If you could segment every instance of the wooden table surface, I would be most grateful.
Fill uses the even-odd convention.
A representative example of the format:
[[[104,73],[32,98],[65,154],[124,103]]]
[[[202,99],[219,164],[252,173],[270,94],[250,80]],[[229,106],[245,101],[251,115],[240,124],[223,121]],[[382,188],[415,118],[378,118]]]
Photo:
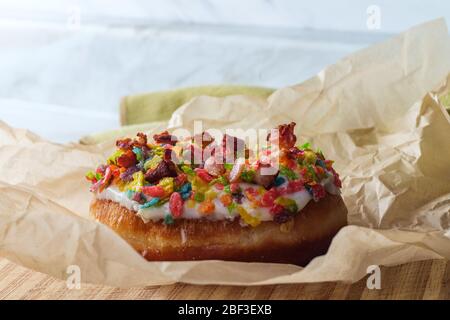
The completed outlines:
[[[212,285],[202,286],[182,284],[163,286],[151,286],[139,288],[123,289],[87,284],[82,284],[80,289],[67,289],[66,282],[19,266],[5,259],[0,258],[0,299],[203,299],[347,299],[450,299],[450,262],[445,260],[432,260],[412,263],[393,267],[381,267],[381,290],[369,290],[366,286],[366,277],[355,284],[335,283],[326,283],[256,286],[252,287],[234,286],[218,286]]]

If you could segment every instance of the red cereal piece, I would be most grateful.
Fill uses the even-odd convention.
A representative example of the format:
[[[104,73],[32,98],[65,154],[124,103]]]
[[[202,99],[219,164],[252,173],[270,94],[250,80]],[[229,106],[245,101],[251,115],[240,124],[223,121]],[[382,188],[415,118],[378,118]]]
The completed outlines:
[[[213,176],[212,176],[204,169],[195,169],[195,171],[198,177],[204,181],[208,183],[212,181],[213,180]]]
[[[230,189],[231,193],[239,193],[240,191],[240,187],[238,183],[231,183],[230,185]]]
[[[276,198],[277,198],[278,194],[277,190],[273,188],[268,191],[264,193],[261,199],[261,205],[264,207],[272,207]]]
[[[272,215],[275,215],[280,214],[286,209],[282,206],[277,204],[275,204],[269,209],[271,210],[269,210]]]
[[[177,186],[181,186],[187,182],[187,175],[183,173],[179,174],[176,178],[175,176],[175,183]]]
[[[303,180],[299,179],[290,181],[289,180],[286,191],[288,193],[292,193],[300,191],[304,188],[304,184]]]
[[[172,216],[176,218],[181,216],[183,213],[183,209],[184,209],[183,205],[183,201],[180,194],[177,192],[173,192],[170,197],[169,202],[169,208],[172,214]]]
[[[221,190],[225,189],[224,188],[224,185],[219,183],[217,183],[214,185],[216,189]]]
[[[153,197],[157,197],[159,198],[164,197],[165,193],[165,190],[160,186],[145,186],[143,187],[142,188],[142,192],[146,195]]]

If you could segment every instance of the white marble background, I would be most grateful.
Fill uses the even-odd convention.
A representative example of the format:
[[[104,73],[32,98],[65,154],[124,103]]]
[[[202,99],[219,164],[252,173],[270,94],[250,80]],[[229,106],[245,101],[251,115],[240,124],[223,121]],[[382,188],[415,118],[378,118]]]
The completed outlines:
[[[135,0],[121,1],[90,0],[68,1],[46,0],[0,0],[0,119],[14,126],[28,128],[49,139],[60,142],[75,140],[82,135],[118,126],[118,101],[122,95],[196,85],[229,83],[279,87],[297,83],[317,73],[325,66],[354,51],[379,41],[421,22],[442,16],[450,16],[450,3],[436,0],[373,1],[357,0],[334,1],[258,0]],[[380,10],[380,28],[373,30],[367,28],[367,8],[374,3]]]

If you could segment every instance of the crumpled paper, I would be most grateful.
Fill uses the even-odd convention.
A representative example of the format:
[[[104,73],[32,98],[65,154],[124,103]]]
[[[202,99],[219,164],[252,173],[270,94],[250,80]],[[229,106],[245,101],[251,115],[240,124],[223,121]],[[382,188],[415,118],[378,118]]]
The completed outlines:
[[[348,56],[304,83],[278,90],[266,100],[242,96],[222,98],[199,97],[179,108],[168,123],[154,130],[183,128],[192,129],[195,120],[202,120],[205,128],[271,128],[281,123],[296,121],[299,141],[311,141],[315,147],[320,147],[328,158],[335,160],[335,166],[343,179],[343,198],[348,208],[350,225],[336,235],[327,254],[316,258],[305,268],[290,265],[215,261],[163,262],[147,262],[109,228],[89,218],[88,207],[92,196],[83,174],[102,162],[113,149],[113,141],[94,146],[74,144],[64,145],[51,143],[25,130],[14,129],[0,122],[0,255],[25,266],[63,279],[67,278],[68,265],[80,266],[82,281],[123,287],[167,284],[178,282],[201,284],[223,284],[246,285],[326,281],[357,281],[365,275],[369,265],[392,265],[427,259],[450,258],[450,118],[432,92],[441,92],[450,69],[450,45],[445,21],[437,20],[416,27],[390,40]]]

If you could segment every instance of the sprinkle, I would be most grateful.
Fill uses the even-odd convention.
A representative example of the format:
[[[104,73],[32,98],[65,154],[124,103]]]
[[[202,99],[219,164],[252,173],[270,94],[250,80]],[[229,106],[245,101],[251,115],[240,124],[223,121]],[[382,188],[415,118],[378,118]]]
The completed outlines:
[[[224,186],[224,189],[223,189],[225,193],[231,194],[231,190],[229,185]]]
[[[233,166],[233,164],[227,163],[225,163],[224,166],[225,169],[228,170],[232,170]]]
[[[151,199],[151,200],[140,206],[140,209],[143,209],[151,207],[157,204],[160,199],[156,197],[154,198]]]

